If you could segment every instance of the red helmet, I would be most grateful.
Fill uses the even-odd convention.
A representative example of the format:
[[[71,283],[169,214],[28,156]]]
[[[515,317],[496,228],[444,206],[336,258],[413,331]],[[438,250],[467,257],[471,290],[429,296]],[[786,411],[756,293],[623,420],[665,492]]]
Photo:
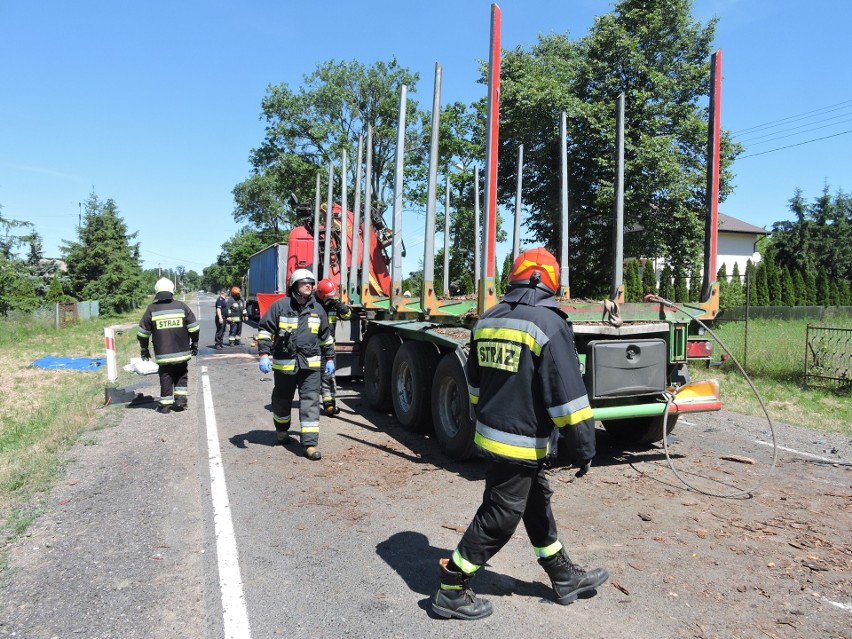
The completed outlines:
[[[231,288],[231,294],[234,295],[239,295],[241,291],[239,287],[235,286]]]
[[[339,297],[339,292],[337,286],[329,279],[324,279],[319,282],[316,291],[316,296],[320,301],[324,301],[326,297],[335,298]]]
[[[513,263],[508,280],[509,286],[521,286],[536,287],[556,295],[559,290],[559,265],[555,257],[543,247],[523,251]]]

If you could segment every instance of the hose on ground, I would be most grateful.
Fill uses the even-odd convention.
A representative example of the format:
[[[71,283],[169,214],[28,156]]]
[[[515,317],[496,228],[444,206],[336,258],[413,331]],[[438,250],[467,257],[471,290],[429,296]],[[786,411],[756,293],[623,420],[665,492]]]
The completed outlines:
[[[717,341],[737,367],[744,377],[758,401],[768,423],[771,436],[773,453],[771,463],[768,470],[752,487],[731,493],[717,493],[697,488],[689,483],[678,473],[670,456],[667,440],[667,425],[670,406],[674,400],[674,396],[670,393],[665,393],[666,403],[666,408],[663,414],[663,446],[669,466],[676,477],[690,490],[704,495],[722,498],[736,498],[751,495],[768,481],[777,463],[778,455],[778,446],[774,426],[763,399],[751,379],[737,359],[726,345],[711,328],[670,301],[655,295],[645,296],[645,301],[655,301],[676,311],[687,315],[698,323]]]

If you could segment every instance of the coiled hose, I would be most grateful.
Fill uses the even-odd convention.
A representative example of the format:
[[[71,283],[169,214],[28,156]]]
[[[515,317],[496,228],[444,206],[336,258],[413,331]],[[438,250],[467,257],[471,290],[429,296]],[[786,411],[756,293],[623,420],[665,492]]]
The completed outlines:
[[[755,485],[749,488],[731,493],[717,493],[697,488],[685,480],[677,471],[670,456],[667,441],[667,424],[670,407],[674,399],[673,394],[668,392],[664,394],[666,401],[666,408],[663,414],[663,446],[669,466],[676,477],[690,490],[704,495],[722,498],[735,498],[753,494],[764,484],[768,481],[777,463],[778,455],[778,446],[774,426],[763,399],[749,376],[731,351],[711,328],[670,301],[656,295],[649,295],[643,298],[647,301],[655,301],[676,311],[688,315],[702,326],[720,345],[735,364],[746,380],[758,401],[765,415],[771,433],[773,454],[770,466],[765,475],[759,479]]]

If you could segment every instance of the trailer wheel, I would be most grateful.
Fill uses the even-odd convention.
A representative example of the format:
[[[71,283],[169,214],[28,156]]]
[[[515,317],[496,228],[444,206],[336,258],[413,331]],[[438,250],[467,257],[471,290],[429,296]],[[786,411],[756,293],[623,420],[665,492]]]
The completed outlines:
[[[431,414],[430,399],[433,376],[440,354],[436,347],[431,343],[406,340],[398,350],[394,359],[391,377],[391,396],[395,413],[398,420],[405,429],[412,432],[424,432],[431,429]]]
[[[394,335],[386,333],[379,333],[374,335],[368,340],[364,354],[364,393],[368,402],[375,410],[389,411],[392,406],[390,391],[392,370],[394,358],[399,346],[399,341]]]
[[[663,415],[638,418],[601,421],[606,431],[613,439],[622,444],[633,445],[639,445],[650,444],[661,441],[663,437]],[[666,430],[668,435],[672,432],[679,416],[669,414]]]
[[[470,414],[470,405],[467,381],[460,362],[455,353],[447,353],[440,360],[435,371],[431,395],[432,412],[436,438],[440,447],[446,455],[455,460],[467,459],[472,456],[474,449],[475,424]]]

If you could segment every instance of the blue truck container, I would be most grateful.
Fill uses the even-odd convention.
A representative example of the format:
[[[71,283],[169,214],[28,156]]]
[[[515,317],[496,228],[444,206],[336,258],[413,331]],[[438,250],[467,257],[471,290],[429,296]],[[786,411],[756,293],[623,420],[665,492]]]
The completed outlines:
[[[250,256],[249,261],[249,269],[246,277],[245,294],[247,312],[250,318],[256,320],[260,319],[259,307],[257,294],[287,293],[287,264],[288,248],[286,244],[275,243]]]

